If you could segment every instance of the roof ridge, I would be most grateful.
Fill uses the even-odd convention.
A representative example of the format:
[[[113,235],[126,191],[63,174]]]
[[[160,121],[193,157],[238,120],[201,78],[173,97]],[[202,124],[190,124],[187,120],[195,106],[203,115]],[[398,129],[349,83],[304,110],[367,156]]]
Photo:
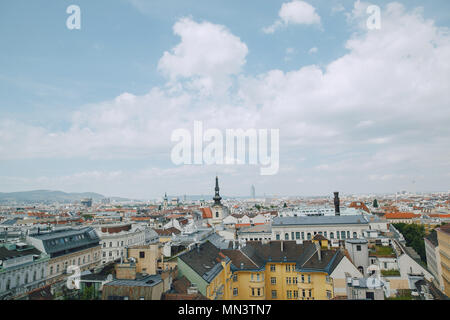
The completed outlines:
[[[237,250],[240,252],[245,256],[257,267],[259,267],[259,265],[254,262],[253,259],[252,259],[244,252],[240,249]]]

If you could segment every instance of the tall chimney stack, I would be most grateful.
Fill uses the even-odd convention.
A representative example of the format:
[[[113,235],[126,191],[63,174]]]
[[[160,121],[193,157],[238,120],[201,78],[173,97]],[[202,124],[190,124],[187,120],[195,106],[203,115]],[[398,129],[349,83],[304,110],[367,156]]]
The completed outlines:
[[[334,192],[334,200],[335,210],[335,214],[336,216],[340,216],[340,207],[339,192]]]

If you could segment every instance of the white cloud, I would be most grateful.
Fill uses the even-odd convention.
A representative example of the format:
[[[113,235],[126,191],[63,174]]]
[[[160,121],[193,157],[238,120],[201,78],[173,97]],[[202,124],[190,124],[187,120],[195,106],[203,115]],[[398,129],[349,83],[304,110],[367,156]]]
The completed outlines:
[[[226,27],[208,22],[197,23],[190,18],[182,18],[174,25],[173,30],[175,34],[181,37],[181,42],[169,52],[165,51],[158,64],[158,70],[169,77],[171,81],[189,78],[190,80],[189,87],[195,90],[203,89],[210,93],[214,90],[216,86],[226,86],[221,89],[227,89],[230,84],[228,76],[239,74],[241,69],[246,62],[246,57],[248,53],[248,48],[239,38],[231,33]]]
[[[320,25],[321,21],[320,17],[317,13],[315,8],[307,2],[298,0],[295,0],[287,3],[283,3],[280,10],[278,15],[280,19],[276,20],[270,27],[263,28],[263,32],[268,33],[273,33],[279,28],[290,24],[299,25],[311,25],[318,24]]]
[[[310,54],[314,54],[318,52],[318,48],[316,47],[311,48],[308,52]]]
[[[171,131],[180,128],[192,130],[193,120],[202,120],[208,128],[280,128],[281,158],[279,175],[268,180],[258,178],[272,186],[283,188],[294,188],[297,177],[312,183],[311,189],[322,190],[328,185],[330,172],[348,177],[348,188],[356,187],[351,182],[356,172],[358,177],[374,176],[366,182],[387,181],[386,172],[397,173],[389,181],[389,189],[400,185],[401,175],[412,176],[420,171],[430,177],[424,183],[438,187],[445,185],[441,178],[450,171],[450,131],[448,124],[450,117],[450,37],[447,29],[437,27],[431,20],[425,20],[419,11],[406,11],[400,4],[389,4],[382,13],[382,30],[371,31],[362,28],[346,42],[348,53],[334,60],[323,68],[313,65],[290,71],[270,70],[257,76],[245,75],[242,71],[248,50],[245,44],[224,27],[207,22],[198,23],[186,17],[175,24],[174,31],[181,38],[179,44],[161,58],[159,68],[168,78],[168,85],[152,88],[145,96],[125,93],[110,101],[81,107],[74,115],[68,130],[53,130],[44,127],[4,119],[0,121],[0,159],[81,158],[97,159],[106,158],[156,159],[170,165]],[[172,171],[160,171],[165,175],[193,170],[194,178],[185,177],[184,182],[210,174],[211,167],[189,167]],[[249,180],[250,186],[259,168],[239,168],[230,173]],[[143,178],[135,177],[133,181],[140,186],[147,185],[153,176],[140,173]],[[204,86],[195,84],[212,82],[214,95],[204,94]],[[233,90],[221,80],[237,79]],[[283,175],[283,167],[292,166],[298,171]],[[212,50],[212,56],[207,58],[205,50]],[[309,160],[302,162],[298,159],[306,156]]]

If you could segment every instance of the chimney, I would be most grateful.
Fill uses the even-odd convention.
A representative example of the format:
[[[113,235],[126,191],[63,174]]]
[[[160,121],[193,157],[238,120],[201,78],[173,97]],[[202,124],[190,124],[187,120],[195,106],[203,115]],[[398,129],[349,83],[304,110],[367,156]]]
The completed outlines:
[[[334,192],[334,198],[335,212],[335,216],[340,216],[340,207],[339,192]]]

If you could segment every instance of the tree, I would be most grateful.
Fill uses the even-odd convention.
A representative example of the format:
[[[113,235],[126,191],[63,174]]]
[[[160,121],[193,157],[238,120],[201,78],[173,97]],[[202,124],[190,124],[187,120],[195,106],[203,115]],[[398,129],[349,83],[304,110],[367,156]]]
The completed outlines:
[[[406,241],[406,246],[411,247],[415,250],[420,257],[423,262],[426,262],[426,255],[424,239],[425,235],[425,229],[423,225],[413,224],[397,223],[392,225],[402,234]]]
[[[85,286],[82,291],[80,297],[81,300],[95,300],[95,289],[93,285],[89,286]]]
[[[373,203],[373,207],[376,208],[378,208],[379,207],[377,199],[374,199]]]

